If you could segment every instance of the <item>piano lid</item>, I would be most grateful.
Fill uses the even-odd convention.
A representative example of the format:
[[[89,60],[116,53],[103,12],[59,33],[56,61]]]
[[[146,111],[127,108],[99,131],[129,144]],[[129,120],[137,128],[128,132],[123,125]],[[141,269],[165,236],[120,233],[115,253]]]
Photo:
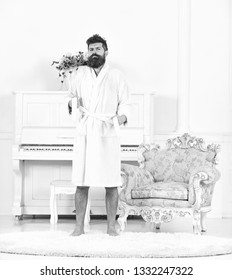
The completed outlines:
[[[21,91],[19,92],[14,92],[15,96],[15,144],[63,144],[73,144],[75,126],[74,122],[68,112],[64,99],[68,92],[66,91],[43,91],[39,92],[31,91]],[[147,105],[152,103],[150,98],[154,95],[152,94],[147,95],[143,94],[131,94],[132,104],[132,114],[133,118],[129,121],[128,126],[121,128],[121,145],[138,145],[144,141],[144,135],[150,135],[150,123],[143,120],[150,120],[144,116],[150,113]]]

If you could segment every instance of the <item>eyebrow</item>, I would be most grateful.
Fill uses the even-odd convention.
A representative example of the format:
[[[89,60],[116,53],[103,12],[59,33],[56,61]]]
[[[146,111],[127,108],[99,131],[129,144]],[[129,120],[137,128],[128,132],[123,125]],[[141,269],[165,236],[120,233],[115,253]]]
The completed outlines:
[[[99,49],[104,48],[102,46],[99,46],[95,47],[89,47],[89,49],[94,49],[95,48]]]

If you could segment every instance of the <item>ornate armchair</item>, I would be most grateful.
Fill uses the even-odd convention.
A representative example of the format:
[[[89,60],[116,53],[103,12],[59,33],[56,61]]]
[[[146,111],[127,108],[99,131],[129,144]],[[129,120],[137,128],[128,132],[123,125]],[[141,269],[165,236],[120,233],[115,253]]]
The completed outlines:
[[[217,154],[219,150],[219,145],[211,144],[206,147],[202,138],[193,137],[186,133],[180,137],[167,140],[167,149],[160,149],[159,145],[151,144],[143,144],[138,147],[138,157],[139,167],[127,164],[122,164],[123,185],[119,195],[119,216],[118,221],[122,231],[125,229],[127,218],[129,214],[141,215],[145,221],[154,223],[158,230],[162,222],[170,222],[174,216],[183,216],[190,214],[193,219],[193,231],[198,234],[202,231],[206,231],[206,225],[205,221],[207,212],[211,211],[211,203],[215,184],[221,175],[215,167]]]

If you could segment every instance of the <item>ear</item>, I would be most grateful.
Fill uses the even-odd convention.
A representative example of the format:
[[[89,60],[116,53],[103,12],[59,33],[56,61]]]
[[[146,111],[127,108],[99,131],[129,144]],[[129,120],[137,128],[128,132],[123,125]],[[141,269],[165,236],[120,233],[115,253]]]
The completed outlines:
[[[106,51],[105,52],[105,56],[109,55],[108,54],[108,50]]]

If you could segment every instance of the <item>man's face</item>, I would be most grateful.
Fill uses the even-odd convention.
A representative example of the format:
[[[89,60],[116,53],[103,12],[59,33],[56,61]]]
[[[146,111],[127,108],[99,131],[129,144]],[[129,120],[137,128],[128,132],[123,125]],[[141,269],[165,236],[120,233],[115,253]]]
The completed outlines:
[[[88,66],[94,68],[98,68],[104,64],[105,62],[105,58],[108,53],[108,52],[104,50],[102,43],[93,43],[95,44],[90,44],[88,50]]]

